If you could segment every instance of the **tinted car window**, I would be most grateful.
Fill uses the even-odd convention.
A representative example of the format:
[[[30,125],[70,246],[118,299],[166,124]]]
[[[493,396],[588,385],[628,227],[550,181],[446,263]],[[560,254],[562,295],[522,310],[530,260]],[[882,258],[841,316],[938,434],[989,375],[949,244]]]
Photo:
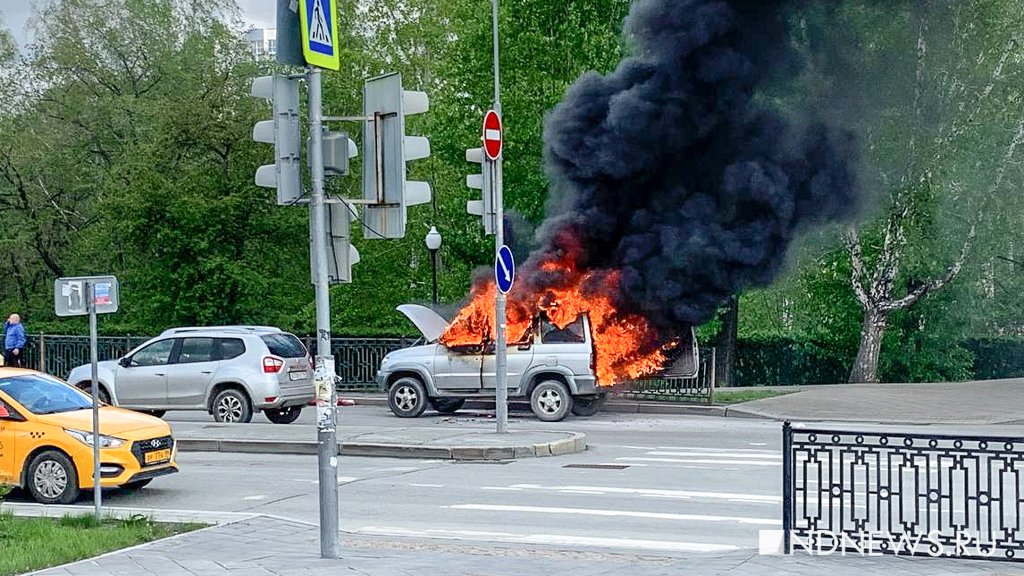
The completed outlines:
[[[184,338],[178,356],[178,363],[187,363],[208,362],[214,360],[214,338]]]
[[[302,343],[294,335],[282,333],[262,335],[261,338],[268,348],[271,354],[284,358],[301,358],[306,356],[306,350]]]
[[[168,339],[155,342],[145,347],[137,352],[132,356],[131,363],[134,366],[153,366],[167,364],[174,344],[174,339]]]
[[[36,374],[29,374],[0,379],[0,390],[7,394],[15,401],[34,414],[47,414],[91,408],[91,403],[87,396],[60,381]]]
[[[241,339],[229,338],[217,339],[219,347],[219,358],[225,360],[235,358],[245,353],[245,347],[244,343]]]
[[[584,333],[584,326],[582,316],[573,322],[563,328],[559,328],[553,324],[546,320],[542,321],[541,330],[541,341],[546,344],[555,343],[581,343],[585,342]]]

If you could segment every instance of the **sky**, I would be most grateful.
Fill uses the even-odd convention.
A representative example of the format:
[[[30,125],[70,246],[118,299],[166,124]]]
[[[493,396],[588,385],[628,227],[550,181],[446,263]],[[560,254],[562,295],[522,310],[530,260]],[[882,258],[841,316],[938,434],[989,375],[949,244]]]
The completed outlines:
[[[0,0],[0,13],[7,28],[10,29],[19,47],[23,47],[27,39],[26,23],[33,11],[32,6],[36,2],[32,0]],[[276,0],[236,0],[242,16],[246,23],[261,28],[269,28],[274,27],[276,15]]]

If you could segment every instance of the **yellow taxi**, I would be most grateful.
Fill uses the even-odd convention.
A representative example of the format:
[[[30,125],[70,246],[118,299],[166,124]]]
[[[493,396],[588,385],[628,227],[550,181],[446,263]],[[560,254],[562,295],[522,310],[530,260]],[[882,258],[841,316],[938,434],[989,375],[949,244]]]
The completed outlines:
[[[75,502],[82,490],[94,488],[93,475],[94,470],[91,397],[79,390],[50,375],[28,369],[0,368],[0,484],[15,485],[27,490],[36,501],[47,504]],[[175,443],[169,425],[159,418],[103,404],[99,410],[101,487],[141,488],[157,477],[177,472]]]

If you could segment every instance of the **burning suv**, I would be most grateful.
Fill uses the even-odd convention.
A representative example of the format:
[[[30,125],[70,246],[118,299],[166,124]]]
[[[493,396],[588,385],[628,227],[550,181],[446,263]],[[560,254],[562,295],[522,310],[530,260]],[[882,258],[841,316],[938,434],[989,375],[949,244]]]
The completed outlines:
[[[412,418],[420,416],[429,406],[441,413],[451,413],[461,408],[467,398],[494,398],[496,385],[494,344],[448,347],[438,342],[449,323],[434,311],[420,305],[403,305],[398,307],[422,333],[428,344],[393,351],[384,357],[377,375],[377,383],[388,395],[390,409],[397,417]],[[536,318],[526,336],[519,342],[509,344],[507,351],[507,377],[509,398],[528,398],[533,412],[541,421],[560,421],[570,413],[580,416],[591,416],[598,411],[609,389],[599,387],[595,373],[595,354],[589,317],[585,314],[560,329],[541,315]],[[696,348],[692,347],[694,356],[685,363],[696,366]]]

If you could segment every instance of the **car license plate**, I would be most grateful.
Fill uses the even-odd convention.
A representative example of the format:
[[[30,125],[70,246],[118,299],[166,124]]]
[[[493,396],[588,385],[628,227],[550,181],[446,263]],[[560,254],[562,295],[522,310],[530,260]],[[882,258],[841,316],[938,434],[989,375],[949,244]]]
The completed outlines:
[[[151,464],[158,463],[170,460],[171,454],[171,449],[164,449],[146,453],[144,456],[145,464]]]
[[[289,377],[291,381],[303,380],[307,379],[307,371],[294,371],[289,373]]]

